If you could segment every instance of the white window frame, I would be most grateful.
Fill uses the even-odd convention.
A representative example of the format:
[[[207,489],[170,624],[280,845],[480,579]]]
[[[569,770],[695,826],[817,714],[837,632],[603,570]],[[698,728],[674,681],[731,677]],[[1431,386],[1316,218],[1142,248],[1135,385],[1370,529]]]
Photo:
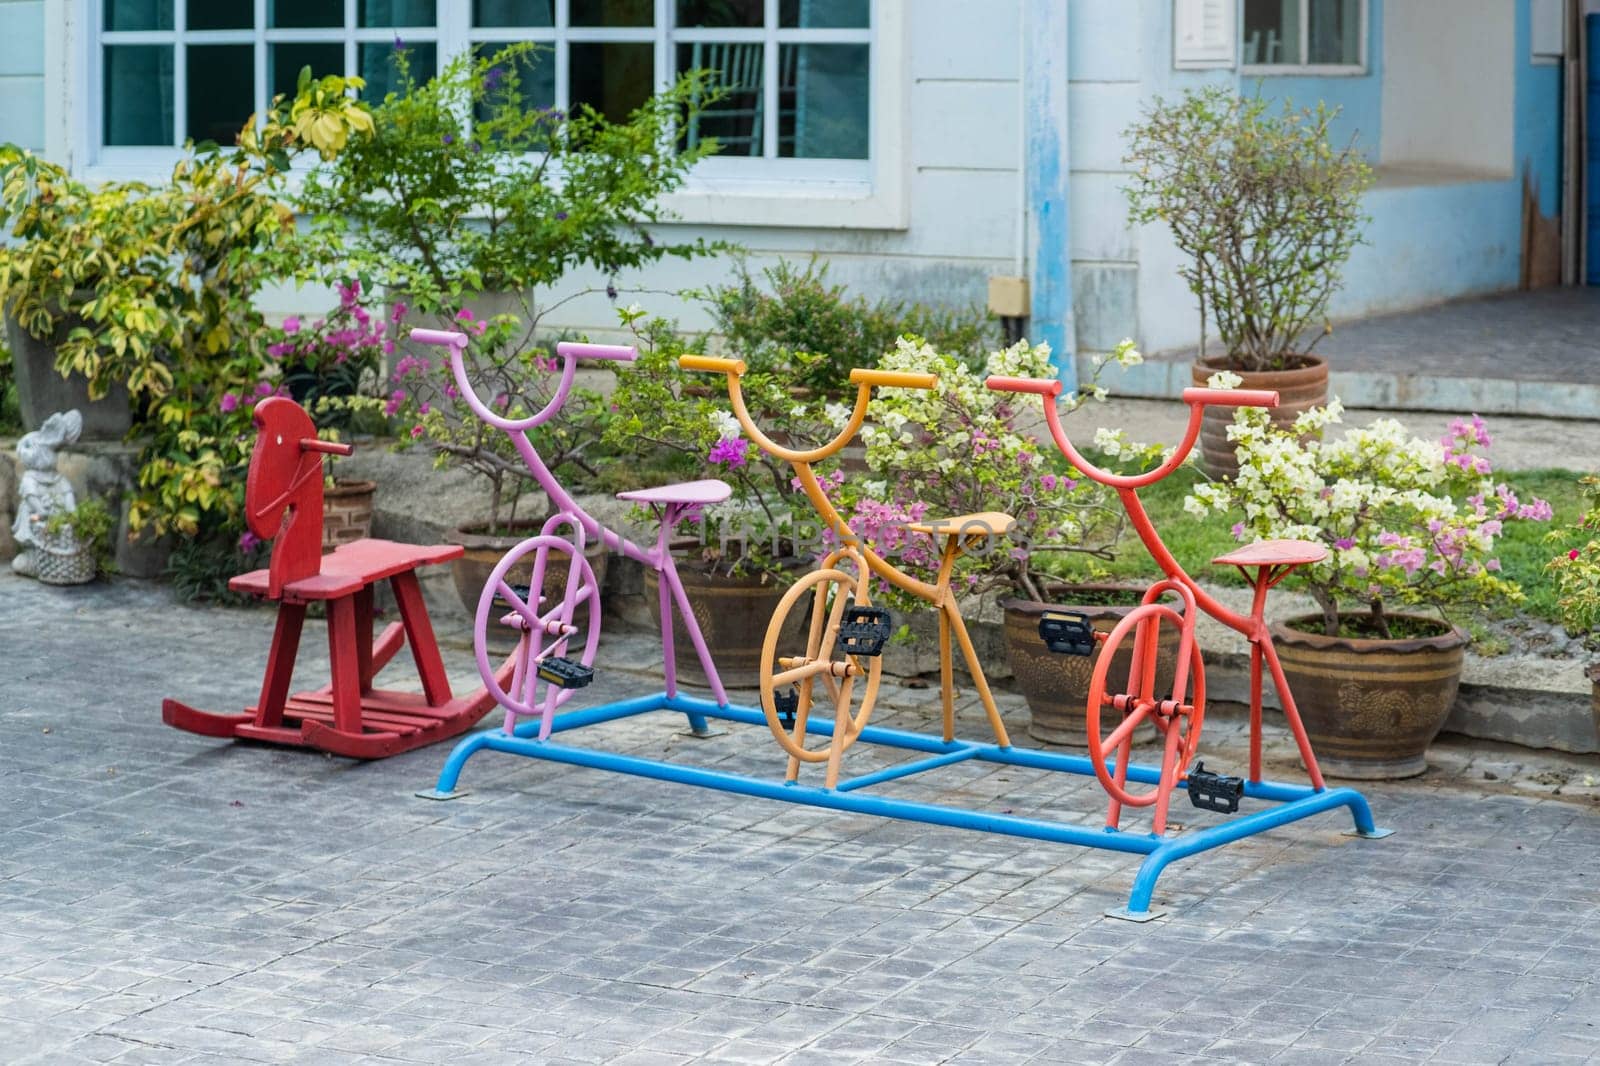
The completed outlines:
[[[102,0],[69,0],[65,5],[71,67],[59,80],[67,100],[66,133],[75,170],[89,180],[163,178],[179,156],[179,148],[106,146],[103,141],[103,46],[110,44],[253,44],[255,51],[255,105],[258,111],[267,103],[267,46],[278,41],[344,42],[346,70],[355,70],[359,43],[391,41],[397,32],[410,43],[436,42],[439,63],[481,41],[528,40],[546,44],[598,41],[652,41],[658,91],[671,85],[678,42],[757,40],[765,45],[765,71],[774,71],[781,43],[867,43],[870,49],[868,159],[846,160],[746,157],[709,158],[697,166],[682,190],[663,198],[663,206],[683,223],[826,228],[904,229],[909,223],[906,190],[907,69],[905,43],[909,0],[873,0],[871,29],[778,29],[778,0],[766,0],[765,26],[758,29],[678,29],[671,24],[674,0],[655,0],[654,27],[570,27],[570,0],[556,0],[555,28],[471,28],[468,0],[438,0],[437,26],[366,29],[265,29],[267,0],[255,0],[254,29],[207,31],[101,31]],[[777,150],[777,74],[769,73],[764,82],[766,95],[764,145]],[[186,64],[181,54],[174,57],[174,137],[186,121]],[[569,103],[568,49],[555,48],[557,107]],[[186,5],[206,0],[175,0],[175,26],[183,26]],[[354,26],[355,0],[345,0],[347,26]]]
[[[1353,64],[1319,64],[1301,63],[1247,64],[1244,35],[1246,31],[1243,9],[1243,0],[1240,0],[1237,20],[1240,63],[1239,69],[1242,74],[1262,76],[1314,76],[1359,77],[1369,74],[1368,40],[1371,31],[1369,0],[1359,0],[1358,23],[1358,61]],[[1300,8],[1298,54],[1303,57],[1309,55],[1310,14],[1309,9],[1311,0],[1297,0]]]

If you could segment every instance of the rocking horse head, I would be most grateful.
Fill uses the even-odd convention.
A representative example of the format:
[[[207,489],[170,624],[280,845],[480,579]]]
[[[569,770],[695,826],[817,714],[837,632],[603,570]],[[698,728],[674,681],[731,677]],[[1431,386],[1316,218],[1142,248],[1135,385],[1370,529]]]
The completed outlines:
[[[314,423],[304,409],[288,398],[269,397],[256,405],[252,419],[258,431],[247,475],[245,513],[249,530],[264,541],[275,541],[270,564],[269,597],[280,596],[284,584],[320,573],[323,520],[322,453],[350,455],[351,446],[318,441]]]

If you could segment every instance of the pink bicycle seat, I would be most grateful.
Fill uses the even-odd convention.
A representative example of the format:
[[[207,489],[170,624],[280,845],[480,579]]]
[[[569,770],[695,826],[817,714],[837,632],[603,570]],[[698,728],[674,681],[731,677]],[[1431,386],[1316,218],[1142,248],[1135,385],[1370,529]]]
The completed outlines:
[[[1303,540],[1280,539],[1262,541],[1243,546],[1212,560],[1214,565],[1230,565],[1238,567],[1265,566],[1296,566],[1320,562],[1327,557],[1328,552],[1323,545]]]
[[[673,505],[711,505],[725,501],[731,494],[731,486],[718,479],[704,479],[689,482],[677,483],[617,493],[617,499],[639,503]]]

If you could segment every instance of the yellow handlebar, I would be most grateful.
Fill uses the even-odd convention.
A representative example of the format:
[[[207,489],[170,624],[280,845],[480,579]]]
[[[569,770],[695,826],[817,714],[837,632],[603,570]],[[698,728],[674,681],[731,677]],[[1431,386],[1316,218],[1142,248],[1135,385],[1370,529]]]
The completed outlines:
[[[900,372],[861,368],[851,370],[849,379],[851,384],[884,387],[931,389],[937,388],[938,380],[936,375],[929,373]]]
[[[746,368],[745,363],[741,360],[699,355],[682,355],[678,361],[681,369],[689,371],[699,371],[730,374],[737,376],[742,375]]]

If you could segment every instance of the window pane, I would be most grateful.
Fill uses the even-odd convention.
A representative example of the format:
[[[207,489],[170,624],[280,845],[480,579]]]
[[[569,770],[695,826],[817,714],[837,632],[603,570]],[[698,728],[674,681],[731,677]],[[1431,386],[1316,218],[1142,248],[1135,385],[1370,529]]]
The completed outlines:
[[[696,147],[703,139],[715,137],[719,144],[719,154],[727,156],[761,156],[763,152],[763,87],[764,45],[759,42],[723,43],[694,42],[677,44],[677,70],[679,74],[698,69],[710,70],[724,95],[709,107],[685,119],[682,133],[686,149]]]
[[[384,28],[396,26],[436,26],[436,0],[361,0],[358,4],[358,26],[366,28],[377,27]],[[331,5],[339,0],[323,0]]]
[[[187,29],[196,30],[253,29],[254,9],[254,0],[207,0],[203,4],[190,1],[186,9]]]
[[[1242,45],[1242,60],[1245,65],[1266,65],[1299,64],[1301,60],[1299,49],[1300,30],[1299,25],[1300,0],[1245,0]]]
[[[1360,61],[1360,0],[1311,0],[1308,29],[1310,62],[1314,64],[1358,65]]]
[[[173,0],[105,0],[103,11],[104,29],[111,31],[170,30],[174,28],[174,9]],[[164,138],[161,143],[169,143],[170,138]]]
[[[269,0],[268,26],[275,28],[320,28],[344,26],[344,4],[335,0]]]
[[[298,75],[303,67],[310,66],[314,78],[335,74],[342,74],[344,70],[344,46],[338,43],[297,43],[275,43],[269,45],[268,96],[283,94],[292,98],[296,91]]]
[[[779,153],[781,157],[859,159],[868,158],[869,45],[785,44],[780,46],[779,121]]]
[[[622,122],[653,93],[653,44],[648,42],[576,42],[569,45],[570,87],[569,99],[573,105],[587,104],[613,122]]]
[[[392,43],[364,43],[359,46],[359,74],[367,82],[361,96],[376,105],[389,91],[403,91],[393,61],[397,49]],[[413,79],[419,84],[430,82],[436,72],[437,54],[436,45],[431,42],[404,45],[409,54],[410,69]]]
[[[764,22],[764,0],[677,0],[677,25],[684,28],[701,27],[761,27]]]
[[[184,135],[196,141],[211,140],[223,145],[233,145],[241,127],[253,110],[253,45],[191,45],[186,48],[187,106],[187,123]]]
[[[474,0],[473,15],[473,25],[479,27],[523,27],[546,28],[554,26],[554,0]]]
[[[135,45],[131,46],[109,46],[104,49],[104,143],[109,146],[172,146],[174,142],[173,96],[174,92],[173,47]]]
[[[654,0],[570,0],[569,23],[574,26],[623,27],[647,27],[654,24]]]
[[[779,26],[785,28],[866,28],[870,26],[869,0],[780,0]]]

